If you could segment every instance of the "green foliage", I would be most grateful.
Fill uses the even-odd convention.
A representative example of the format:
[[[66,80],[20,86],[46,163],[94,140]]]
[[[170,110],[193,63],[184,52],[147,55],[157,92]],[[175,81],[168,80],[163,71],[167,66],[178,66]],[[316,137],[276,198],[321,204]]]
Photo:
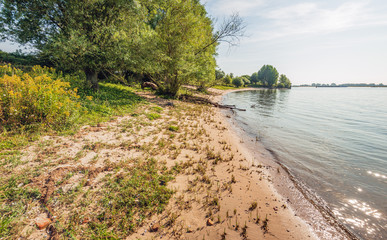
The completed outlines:
[[[214,33],[213,24],[204,7],[198,0],[165,0],[148,1],[144,0],[132,1],[119,0],[115,1],[100,0],[86,1],[61,0],[35,1],[4,0],[0,2],[2,7],[0,11],[0,37],[23,44],[29,44],[37,49],[40,60],[44,59],[61,71],[73,73],[83,70],[88,86],[96,90],[102,74],[121,82],[128,83],[127,78],[132,74],[157,84],[161,93],[176,97],[179,93],[180,87],[184,84],[196,85],[203,90],[218,83],[224,76],[224,72],[215,70],[216,65],[215,58],[217,44],[222,40],[231,44],[241,37],[243,28],[241,18],[236,14],[231,17],[229,22],[224,22],[220,30]]]
[[[189,83],[196,85],[203,89],[212,84],[215,80],[215,72],[214,70],[216,65],[214,57],[216,44],[208,46],[207,48],[203,49],[212,39],[212,34],[211,19],[206,16],[206,12],[203,5],[198,1],[194,0],[188,0],[186,1],[160,1],[158,8],[163,10],[164,14],[163,17],[157,25],[155,29],[157,36],[154,40],[157,44],[158,54],[155,63],[158,63],[160,71],[152,74],[153,79],[157,81],[161,91],[173,96],[177,96],[182,85]]]
[[[8,65],[0,66],[0,124],[7,127],[16,127],[25,126],[33,124],[43,124],[55,127],[61,127],[75,121],[75,118],[79,112],[81,107],[77,100],[79,97],[77,94],[77,89],[70,89],[70,82],[65,82],[61,76],[54,69],[35,66],[30,73],[25,73]]]
[[[243,81],[243,85],[249,85],[250,84],[250,80],[244,76],[243,76],[239,78]]]
[[[73,71],[81,70],[86,73],[87,79],[94,88],[98,88],[98,72],[105,70],[121,70],[122,66],[132,65],[137,60],[138,65],[142,63],[138,54],[132,54],[142,43],[139,39],[139,32],[146,28],[145,13],[141,6],[136,4],[132,1],[74,1],[70,0],[28,1],[6,0],[0,13],[0,26],[3,26],[0,36],[24,44],[30,44],[40,51],[41,55],[49,57],[60,70]]]
[[[251,83],[254,84],[258,84],[259,83],[258,72],[254,72],[251,76],[250,79]]]
[[[216,80],[220,80],[224,78],[225,76],[225,72],[221,70],[216,69],[215,72],[215,76]]]
[[[291,84],[290,80],[285,76],[287,75],[281,74],[279,79],[278,88],[291,88]]]
[[[232,80],[232,84],[236,86],[238,88],[242,86],[243,86],[244,83],[242,79],[243,78],[237,77]]]
[[[20,67],[25,66],[32,66],[40,64],[40,62],[37,58],[37,57],[31,54],[24,54],[20,51],[17,51],[13,53],[10,53],[4,52],[0,50],[0,64],[3,63],[11,64],[14,66]]]
[[[227,86],[228,85],[232,83],[232,77],[231,79],[230,75],[226,75],[224,78],[224,82]]]
[[[273,66],[269,65],[264,65],[258,72],[258,79],[266,86],[270,88],[276,85],[278,80],[278,75],[279,77],[278,71]]]

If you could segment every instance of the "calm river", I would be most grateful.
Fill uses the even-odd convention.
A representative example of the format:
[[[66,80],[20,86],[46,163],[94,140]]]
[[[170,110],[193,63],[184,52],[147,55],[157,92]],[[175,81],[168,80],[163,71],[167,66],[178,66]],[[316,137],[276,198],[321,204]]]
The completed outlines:
[[[250,135],[257,137],[267,149],[271,150],[276,156],[277,160],[287,167],[293,175],[327,202],[328,206],[337,218],[354,232],[364,239],[387,239],[387,88],[294,88],[290,90],[264,90],[233,92],[223,97],[223,104],[233,104],[240,108],[244,108],[248,111],[237,111],[235,117],[238,124]]]

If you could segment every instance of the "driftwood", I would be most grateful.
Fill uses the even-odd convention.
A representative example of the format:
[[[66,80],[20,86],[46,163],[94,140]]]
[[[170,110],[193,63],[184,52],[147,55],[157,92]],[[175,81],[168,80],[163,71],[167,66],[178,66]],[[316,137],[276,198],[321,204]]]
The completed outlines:
[[[154,90],[158,90],[158,86],[155,84],[151,82],[144,82],[141,84],[141,88],[144,89],[145,87],[149,87],[153,89]]]
[[[246,109],[242,109],[238,108],[234,105],[223,105],[216,103],[212,103],[212,105],[214,105],[216,107],[221,108],[235,110],[233,109],[240,111],[246,111]]]
[[[216,103],[213,102],[206,98],[196,96],[188,95],[182,95],[178,98],[182,101],[184,101],[191,102],[201,104],[209,104],[215,107],[226,109],[236,110],[241,111],[246,111],[246,109],[242,109],[238,108],[234,105],[224,105]]]

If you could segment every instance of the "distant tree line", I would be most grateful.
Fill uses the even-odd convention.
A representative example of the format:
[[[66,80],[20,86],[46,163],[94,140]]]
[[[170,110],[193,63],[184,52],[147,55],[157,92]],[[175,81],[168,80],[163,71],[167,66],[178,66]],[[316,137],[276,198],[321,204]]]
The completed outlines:
[[[353,83],[339,84],[333,83],[329,84],[311,83],[313,84],[308,84],[296,85],[293,87],[387,87],[387,85],[385,85],[382,83],[377,84],[373,83],[368,83],[370,84],[364,83]]]
[[[255,72],[251,75],[234,76],[232,73],[228,74],[221,70],[217,69],[215,73],[216,79],[219,85],[232,85],[236,87],[249,86],[255,87],[278,88],[291,88],[292,84],[287,76],[283,74],[279,75],[279,74],[276,68],[270,65],[263,65],[258,72]]]

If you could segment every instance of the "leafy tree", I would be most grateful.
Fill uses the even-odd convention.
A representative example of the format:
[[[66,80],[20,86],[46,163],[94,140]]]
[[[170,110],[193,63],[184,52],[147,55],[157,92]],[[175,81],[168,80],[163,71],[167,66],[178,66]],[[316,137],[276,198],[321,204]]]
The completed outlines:
[[[250,84],[250,80],[244,76],[242,76],[239,78],[243,81],[243,85],[246,85]]]
[[[1,37],[23,44],[29,44],[36,48],[42,55],[48,56],[55,65],[63,70],[75,71],[80,70],[84,71],[87,78],[93,88],[98,89],[98,73],[104,70],[114,69],[119,71],[123,61],[127,65],[141,65],[141,59],[144,55],[136,54],[135,49],[142,49],[141,44],[140,33],[146,26],[145,9],[133,1],[117,0],[94,0],[86,1],[64,0],[31,1],[11,0],[1,0],[0,4],[2,8],[0,15]]]
[[[226,75],[224,78],[224,82],[227,86],[228,85],[232,83],[232,77],[231,79],[230,75]]]
[[[251,81],[250,76],[251,75],[244,75],[240,76],[243,77],[249,81]]]
[[[285,76],[287,75],[281,74],[279,78],[279,82],[278,87],[281,88],[291,88],[291,84],[290,80]]]
[[[256,84],[259,82],[258,73],[259,72],[255,72],[251,75],[250,79],[251,83]]]
[[[36,0],[32,1],[18,0],[0,0],[0,39],[6,39],[23,44],[29,44],[37,49],[40,55],[54,63],[58,69],[74,72],[80,70],[85,73],[87,80],[94,89],[98,88],[98,74],[102,72],[119,77],[127,72],[146,77],[158,85],[161,91],[173,96],[177,95],[181,85],[189,83],[205,88],[215,83],[215,57],[217,44],[223,41],[235,46],[243,34],[244,27],[242,19],[236,14],[225,20],[218,30],[214,32],[212,20],[208,17],[204,7],[198,0],[156,0],[152,1],[144,0],[90,0],[86,1],[64,0]]]
[[[163,93],[173,96],[177,96],[180,88],[183,84],[191,83],[204,87],[205,83],[204,79],[210,82],[215,80],[215,67],[216,65],[214,56],[216,52],[215,45],[208,46],[206,49],[198,53],[212,38],[212,33],[211,20],[205,15],[207,14],[204,8],[199,2],[194,0],[180,1],[173,0],[165,1],[160,0],[154,10],[162,12],[163,16],[155,28],[156,35],[154,40],[157,44],[154,64],[158,66],[158,71],[150,72],[151,77],[159,87]]]
[[[223,79],[225,76],[225,72],[221,70],[216,69],[215,72],[215,76],[217,80]]]
[[[258,79],[266,86],[270,88],[271,88],[277,83],[279,74],[277,70],[273,66],[269,65],[264,65],[258,72]]]
[[[19,66],[21,65],[26,66],[24,65],[32,66],[40,64],[40,63],[36,56],[31,54],[25,54],[18,50],[16,52],[10,53],[4,52],[0,50],[0,63],[9,63],[15,66]]]
[[[244,85],[242,84],[244,84],[242,79],[239,77],[237,77],[232,80],[233,85],[237,86],[235,87],[240,87]]]

